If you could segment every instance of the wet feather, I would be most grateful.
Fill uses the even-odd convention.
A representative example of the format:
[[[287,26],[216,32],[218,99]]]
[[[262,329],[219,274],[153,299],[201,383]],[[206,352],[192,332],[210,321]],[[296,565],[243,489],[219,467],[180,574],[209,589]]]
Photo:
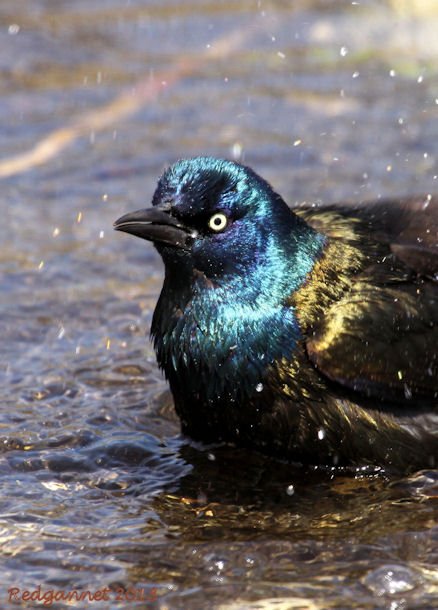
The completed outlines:
[[[115,227],[153,241],[163,258],[166,270],[163,288],[153,318],[152,331],[158,361],[168,378],[184,432],[199,440],[233,442],[285,459],[315,464],[374,465],[407,470],[436,465],[438,457],[438,239],[438,199],[430,196],[367,203],[290,209],[272,187],[250,169],[232,162],[203,157],[177,162],[161,178],[153,199],[154,215],[146,210],[122,217]]]

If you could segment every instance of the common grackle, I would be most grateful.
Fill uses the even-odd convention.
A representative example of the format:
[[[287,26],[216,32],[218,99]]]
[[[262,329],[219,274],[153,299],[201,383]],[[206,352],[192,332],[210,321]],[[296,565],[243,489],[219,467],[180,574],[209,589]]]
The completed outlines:
[[[162,175],[152,200],[153,207],[124,215],[116,221],[115,228],[153,242],[165,263],[165,280],[153,317],[151,330],[158,361],[169,382],[184,434],[206,442],[227,441],[287,460],[316,465],[377,466],[406,471],[438,465],[438,198],[431,196],[323,206],[307,205],[290,208],[269,184],[248,167],[229,161],[201,157],[177,162]]]

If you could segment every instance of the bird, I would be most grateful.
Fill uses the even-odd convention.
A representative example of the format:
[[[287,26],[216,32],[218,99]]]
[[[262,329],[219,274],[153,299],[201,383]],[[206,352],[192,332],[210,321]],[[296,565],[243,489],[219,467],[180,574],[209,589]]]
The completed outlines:
[[[152,242],[163,259],[165,271],[162,289],[152,318],[151,333],[158,363],[168,381],[183,434],[202,443],[229,443],[288,462],[322,468],[406,472],[438,466],[438,197],[431,194],[354,203],[288,205],[272,186],[249,167],[230,160],[205,157],[177,160],[160,177],[150,207],[123,215],[114,224],[115,229]]]

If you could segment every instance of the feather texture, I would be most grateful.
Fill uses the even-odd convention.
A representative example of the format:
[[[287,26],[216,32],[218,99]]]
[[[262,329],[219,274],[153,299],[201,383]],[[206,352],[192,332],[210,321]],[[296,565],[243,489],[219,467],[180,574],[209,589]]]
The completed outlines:
[[[165,261],[165,281],[153,318],[152,331],[158,361],[168,378],[184,432],[199,440],[235,442],[285,459],[316,464],[376,465],[406,470],[436,465],[438,454],[438,202],[431,196],[348,205],[289,208],[264,180],[247,167],[206,157],[177,162],[161,177],[153,201],[154,208],[122,217],[115,227],[153,241]]]

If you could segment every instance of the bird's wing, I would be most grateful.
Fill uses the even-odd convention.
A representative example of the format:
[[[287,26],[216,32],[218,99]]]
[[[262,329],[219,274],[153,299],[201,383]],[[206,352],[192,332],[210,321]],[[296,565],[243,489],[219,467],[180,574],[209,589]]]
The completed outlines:
[[[438,285],[433,284],[386,287],[370,285],[359,281],[351,291],[336,304],[332,306],[307,342],[307,350],[310,358],[322,374],[347,387],[377,398],[401,400],[415,398],[429,398],[438,402]]]
[[[397,201],[380,201],[360,208],[330,206],[345,218],[355,218],[360,224],[359,233],[372,235],[372,240],[387,246],[389,255],[386,261],[372,264],[352,279],[351,285],[342,298],[328,308],[309,334],[307,349],[310,358],[321,373],[333,381],[375,398],[409,401],[416,398],[429,399],[438,405],[438,281],[438,198],[427,197]]]
[[[306,221],[317,229],[329,235],[334,232],[334,237],[343,237],[342,233],[343,227],[339,227],[339,218],[347,223],[351,222],[358,228],[357,235],[360,240],[369,235],[376,241],[387,245],[397,258],[417,273],[433,276],[438,275],[438,196],[427,195],[394,200],[387,199],[357,204],[336,204],[312,208],[305,205],[293,211],[303,216]],[[338,220],[333,225],[333,217]]]

